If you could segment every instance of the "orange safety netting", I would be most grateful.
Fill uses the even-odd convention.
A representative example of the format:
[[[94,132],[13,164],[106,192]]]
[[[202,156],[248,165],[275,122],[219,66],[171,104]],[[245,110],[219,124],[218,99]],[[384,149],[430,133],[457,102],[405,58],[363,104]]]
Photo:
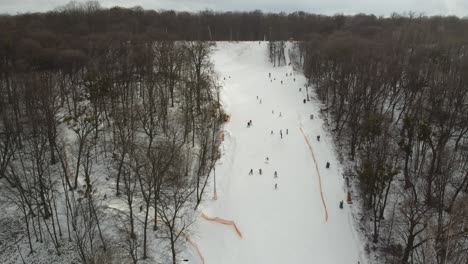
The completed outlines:
[[[226,220],[216,217],[215,218],[209,217],[202,213],[201,217],[206,220],[215,222],[220,223],[225,225],[229,225],[233,226],[237,234],[242,238],[242,235],[240,231],[234,221]]]
[[[324,207],[325,213],[325,220],[327,223],[328,219],[328,215],[327,208],[324,198],[322,189],[321,178],[317,163],[312,147],[309,141],[302,128],[303,127],[300,127],[301,133],[302,133],[310,151],[315,164],[316,169],[319,181],[320,196],[321,196],[322,203]]]
[[[201,251],[196,243],[192,240],[191,240],[189,236],[184,233],[182,233],[186,240],[194,247],[202,262],[202,264],[205,264],[205,260],[201,252]]]

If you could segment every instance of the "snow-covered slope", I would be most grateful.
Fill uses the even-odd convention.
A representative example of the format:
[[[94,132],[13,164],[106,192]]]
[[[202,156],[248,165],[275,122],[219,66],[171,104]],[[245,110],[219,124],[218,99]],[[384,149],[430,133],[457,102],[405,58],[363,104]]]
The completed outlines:
[[[304,85],[306,81],[303,75],[293,71],[291,66],[273,67],[267,57],[267,42],[252,42],[232,43],[218,42],[213,57],[214,64],[222,82],[221,97],[224,108],[232,117],[225,127],[225,139],[222,146],[223,157],[216,167],[217,200],[212,200],[213,185],[200,209],[207,217],[217,217],[235,222],[243,237],[238,236],[233,227],[201,218],[194,224],[192,238],[207,264],[272,263],[317,263],[324,264],[365,263],[362,245],[355,230],[349,206],[345,202],[346,197],[342,172],[334,153],[331,138],[322,129],[323,120],[319,119],[319,104],[314,100],[303,104],[306,95]],[[194,254],[189,263],[202,263],[201,259]],[[344,210],[339,209],[340,200],[345,201]],[[327,161],[331,163],[331,169],[324,168]],[[247,122],[252,119],[252,126],[248,129]],[[317,142],[316,135],[321,135],[321,140]],[[286,49],[292,48],[292,43],[288,43]],[[279,177],[273,178],[276,170]],[[259,168],[264,172],[260,176]],[[283,138],[279,137],[282,130]],[[251,168],[254,173],[249,175]],[[309,118],[313,113],[314,119]]]

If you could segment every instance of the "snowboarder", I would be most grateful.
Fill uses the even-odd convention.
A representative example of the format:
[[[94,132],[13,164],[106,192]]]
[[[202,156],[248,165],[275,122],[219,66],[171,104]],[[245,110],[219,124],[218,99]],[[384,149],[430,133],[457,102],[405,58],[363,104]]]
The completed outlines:
[[[320,141],[320,135],[317,136],[317,141]]]
[[[343,209],[343,200],[341,200],[339,204],[339,208],[342,209]]]
[[[277,188],[277,183],[275,183],[275,191]]]
[[[249,173],[249,175],[253,175],[253,169],[251,169]]]
[[[275,171],[274,174],[274,178],[275,178],[279,177],[277,175],[277,171]]]
[[[262,169],[259,169],[259,174],[262,175]]]
[[[330,167],[330,163],[328,161],[326,164],[326,168],[329,169]]]

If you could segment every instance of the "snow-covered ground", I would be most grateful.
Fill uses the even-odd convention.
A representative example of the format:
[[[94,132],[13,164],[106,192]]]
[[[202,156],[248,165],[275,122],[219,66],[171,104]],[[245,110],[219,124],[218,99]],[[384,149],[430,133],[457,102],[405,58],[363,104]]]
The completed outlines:
[[[199,218],[192,227],[192,240],[197,245],[206,264],[255,263],[318,263],[322,264],[367,263],[362,244],[356,231],[350,205],[346,204],[346,196],[342,171],[333,149],[332,139],[323,129],[323,121],[319,117],[319,105],[315,99],[304,104],[306,78],[301,74],[293,71],[292,66],[273,67],[268,58],[266,42],[250,42],[234,43],[218,42],[212,58],[222,83],[221,98],[223,106],[231,118],[224,128],[225,139],[222,145],[223,156],[216,167],[217,200],[213,200],[213,185],[200,209],[206,216],[234,221],[242,234],[241,238],[231,226]],[[199,263],[203,262],[194,252],[189,263]],[[345,200],[344,210],[339,209],[340,200]],[[327,161],[331,163],[331,169],[324,168]],[[253,125],[248,129],[247,124],[250,119]],[[288,43],[286,49],[292,49],[292,43]],[[317,134],[321,136],[320,142],[316,138]],[[276,170],[279,177],[273,178]],[[255,172],[249,176],[250,168]],[[282,130],[283,138],[279,137]],[[309,118],[313,113],[314,119]],[[263,172],[260,176],[259,169]]]

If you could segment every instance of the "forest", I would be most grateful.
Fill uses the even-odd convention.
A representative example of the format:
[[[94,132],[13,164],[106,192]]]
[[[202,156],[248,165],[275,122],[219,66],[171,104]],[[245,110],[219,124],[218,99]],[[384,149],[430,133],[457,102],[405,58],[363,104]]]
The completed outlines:
[[[291,51],[296,69],[303,72],[309,80],[308,88],[316,93],[343,164],[347,164],[346,181],[361,199],[361,229],[368,239],[368,250],[379,257],[378,263],[407,263],[466,264],[468,254],[468,20],[455,17],[429,17],[412,13],[387,17],[361,14],[327,16],[307,13],[217,12],[208,10],[196,13],[146,10],[142,8],[102,8],[98,2],[71,3],[48,12],[0,16],[0,199],[2,214],[0,231],[0,262],[15,254],[19,257],[49,255],[49,263],[59,263],[66,259],[71,263],[136,263],[159,257],[166,263],[176,263],[178,254],[184,247],[184,233],[193,221],[193,212],[205,198],[208,178],[220,157],[220,134],[226,114],[219,102],[219,84],[209,57],[215,41],[268,41],[273,66],[284,64],[284,41],[295,41],[296,49]],[[28,250],[20,250],[17,241],[26,241]]]
[[[466,27],[462,27],[456,20],[445,18],[443,23],[436,23],[436,19],[411,18],[391,30],[380,30],[374,34],[361,35],[351,32],[335,32],[300,44],[303,69],[322,104],[322,111],[341,151],[343,161],[350,164],[347,178],[356,180],[362,200],[364,228],[375,247],[379,246],[387,258],[385,263],[466,263],[468,256],[468,136],[468,61],[466,45]]]

